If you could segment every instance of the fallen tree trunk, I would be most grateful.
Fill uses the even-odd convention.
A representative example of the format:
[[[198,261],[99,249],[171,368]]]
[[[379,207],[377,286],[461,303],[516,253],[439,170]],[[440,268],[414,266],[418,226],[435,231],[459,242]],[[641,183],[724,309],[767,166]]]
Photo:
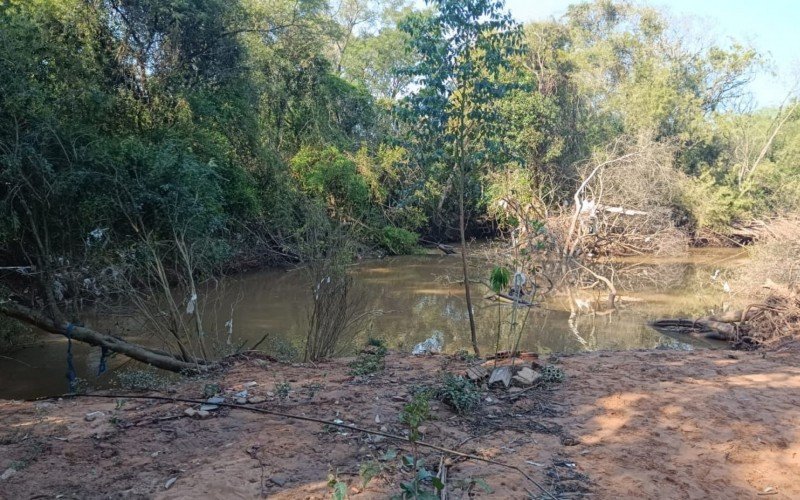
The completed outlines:
[[[738,327],[734,324],[721,322],[705,318],[695,320],[691,319],[680,318],[676,319],[665,319],[653,321],[649,324],[656,329],[677,328],[688,330],[699,331],[707,338],[719,340],[734,341],[738,340]]]
[[[190,373],[196,373],[209,370],[212,366],[202,360],[196,359],[184,360],[165,352],[134,344],[112,336],[100,333],[87,327],[74,325],[68,335],[73,339],[93,346],[104,347],[113,352],[119,353],[141,362],[163,369],[175,372]],[[0,302],[0,314],[16,319],[45,331],[56,334],[67,336],[69,323],[56,321],[37,311],[10,301]]]

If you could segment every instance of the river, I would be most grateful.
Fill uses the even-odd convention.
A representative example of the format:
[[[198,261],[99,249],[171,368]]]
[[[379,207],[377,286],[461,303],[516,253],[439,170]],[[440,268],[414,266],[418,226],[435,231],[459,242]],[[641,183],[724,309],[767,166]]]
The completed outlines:
[[[542,353],[574,352],[590,350],[671,349],[715,348],[723,344],[701,339],[675,338],[657,332],[647,325],[648,320],[665,317],[688,317],[705,314],[731,300],[724,281],[726,274],[746,261],[746,253],[735,249],[692,249],[687,255],[673,258],[627,258],[614,262],[619,297],[618,308],[612,314],[599,308],[606,296],[599,291],[573,289],[569,293],[551,294],[538,307],[518,309],[517,322],[524,325],[520,339],[520,349]],[[470,348],[469,327],[462,286],[459,282],[460,261],[458,256],[418,255],[364,261],[352,268],[356,284],[364,293],[366,309],[375,312],[368,328],[355,343],[369,336],[385,339],[391,348],[408,350],[437,331],[442,333],[446,353]],[[302,270],[263,270],[226,279],[225,293],[216,299],[220,327],[232,314],[233,339],[254,342],[268,333],[268,339],[262,346],[265,350],[285,356],[301,352],[306,329],[310,291]],[[38,345],[0,357],[0,398],[29,398],[66,393],[66,339],[60,336],[43,334]],[[473,290],[479,344],[483,352],[493,352],[497,337],[498,314],[501,325],[501,348],[512,345],[515,339],[508,335],[512,306],[484,299],[489,290],[476,283]],[[112,381],[116,370],[130,369],[136,365],[120,357],[111,360],[109,372],[98,378],[99,349],[72,343],[77,374],[93,387],[107,387]],[[476,279],[488,280],[489,269],[478,267]]]

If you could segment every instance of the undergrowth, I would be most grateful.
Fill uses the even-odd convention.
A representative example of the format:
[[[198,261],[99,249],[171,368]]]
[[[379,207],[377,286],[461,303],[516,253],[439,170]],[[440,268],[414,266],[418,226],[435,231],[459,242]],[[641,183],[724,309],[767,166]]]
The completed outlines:
[[[363,376],[372,374],[383,370],[385,365],[385,357],[387,353],[387,348],[384,341],[380,339],[370,338],[366,346],[354,361],[349,364],[350,369],[349,373],[354,376]]]

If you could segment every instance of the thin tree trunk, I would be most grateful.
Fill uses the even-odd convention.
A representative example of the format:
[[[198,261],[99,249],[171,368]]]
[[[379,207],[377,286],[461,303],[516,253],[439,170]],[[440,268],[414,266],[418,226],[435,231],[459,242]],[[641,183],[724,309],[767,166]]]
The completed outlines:
[[[465,186],[464,174],[462,170],[461,175],[459,199],[459,224],[461,243],[461,252],[462,268],[464,280],[465,296],[470,326],[471,341],[475,355],[480,356],[479,346],[477,342],[475,321],[474,319],[472,303],[470,291],[468,267],[467,262],[467,250],[465,232],[465,206],[464,208]]]
[[[162,351],[153,350],[112,336],[103,334],[82,326],[74,326],[70,334],[73,339],[93,346],[104,347],[113,352],[119,353],[141,362],[163,369],[175,372],[181,372],[196,373],[208,370],[211,365],[205,364],[203,360],[193,360],[189,362],[178,359]],[[54,334],[67,335],[68,323],[50,318],[39,312],[24,306],[11,302],[0,302],[0,315],[10,317]]]

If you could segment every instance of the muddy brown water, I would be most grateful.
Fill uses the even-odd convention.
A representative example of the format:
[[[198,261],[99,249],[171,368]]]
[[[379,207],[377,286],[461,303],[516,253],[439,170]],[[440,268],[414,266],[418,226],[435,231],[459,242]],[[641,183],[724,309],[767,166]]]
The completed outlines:
[[[647,325],[648,320],[664,317],[689,317],[705,314],[733,299],[725,289],[725,279],[747,259],[740,249],[694,249],[685,256],[668,258],[627,258],[614,263],[620,298],[618,310],[611,314],[601,309],[606,296],[600,291],[573,289],[570,297],[567,293],[553,294],[535,308],[517,310],[517,322],[524,325],[520,341],[521,349],[543,353],[569,353],[590,350],[677,349],[715,348],[725,344],[706,340],[660,334]],[[369,336],[385,339],[391,348],[407,350],[437,332],[441,332],[446,353],[470,348],[469,327],[462,286],[458,283],[460,261],[457,256],[422,255],[395,257],[366,261],[353,267],[356,284],[363,289],[367,309],[377,311],[366,330],[354,345]],[[266,270],[228,278],[224,294],[217,299],[220,329],[233,310],[233,339],[253,342],[270,333],[262,349],[285,356],[301,352],[306,330],[310,290],[302,270]],[[42,333],[39,345],[0,357],[0,398],[32,398],[66,393],[66,338]],[[516,340],[509,335],[512,306],[483,299],[489,290],[477,283],[473,288],[479,344],[483,352],[493,352],[497,341],[498,314],[501,324],[500,348],[508,348]],[[109,372],[97,377],[100,350],[73,342],[74,362],[78,375],[92,387],[108,387],[117,372],[133,369],[136,364],[119,357],[111,359]],[[484,271],[488,280],[489,267],[476,266],[476,274]]]

